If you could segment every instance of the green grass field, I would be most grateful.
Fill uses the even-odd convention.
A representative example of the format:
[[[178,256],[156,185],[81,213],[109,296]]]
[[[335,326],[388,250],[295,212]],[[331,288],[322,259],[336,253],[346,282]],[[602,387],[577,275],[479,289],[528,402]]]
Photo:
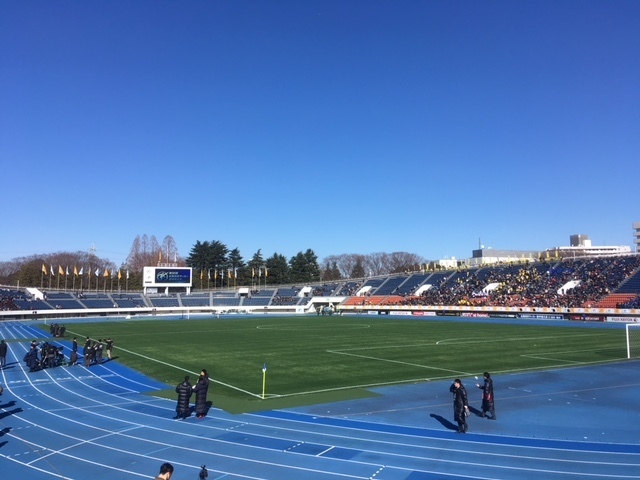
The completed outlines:
[[[118,361],[170,385],[175,385],[188,373],[194,380],[203,367],[208,370],[214,383],[210,395],[216,406],[235,412],[317,403],[373,395],[366,389],[375,386],[479,376],[486,370],[495,375],[532,370],[541,370],[622,360],[626,357],[624,330],[496,324],[474,322],[404,319],[381,317],[252,316],[247,318],[184,320],[140,320],[77,324],[68,327],[68,336],[77,336],[81,346],[86,335],[93,339],[113,337]],[[265,398],[263,399],[263,366],[267,363]],[[174,398],[175,394],[171,388],[160,395]]]

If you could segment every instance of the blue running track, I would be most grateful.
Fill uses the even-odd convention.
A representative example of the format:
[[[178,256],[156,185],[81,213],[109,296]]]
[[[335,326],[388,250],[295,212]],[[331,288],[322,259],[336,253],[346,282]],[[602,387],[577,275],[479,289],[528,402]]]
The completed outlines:
[[[0,400],[0,480],[32,479],[127,480],[154,478],[162,462],[170,462],[177,468],[171,480],[196,480],[202,463],[209,469],[208,480],[224,479],[297,480],[433,480],[440,479],[567,480],[640,479],[640,362],[631,361],[595,367],[580,366],[547,372],[495,376],[497,421],[478,417],[480,391],[467,384],[472,410],[468,434],[455,434],[448,381],[376,388],[377,397],[294,409],[235,415],[213,408],[205,419],[173,420],[175,403],[147,393],[173,387],[156,382],[113,361],[88,368],[81,366],[61,367],[28,373],[22,360],[31,339],[43,336],[28,323],[4,322],[0,326],[0,338],[23,341],[9,343],[8,365],[1,371],[0,382],[6,389]]]

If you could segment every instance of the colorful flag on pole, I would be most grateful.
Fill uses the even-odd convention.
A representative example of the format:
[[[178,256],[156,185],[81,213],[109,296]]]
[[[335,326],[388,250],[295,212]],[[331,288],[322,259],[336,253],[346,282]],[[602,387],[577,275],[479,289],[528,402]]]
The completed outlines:
[[[129,270],[127,270],[126,273],[126,279],[129,279]]]
[[[108,277],[109,276],[109,272],[107,268],[106,270],[105,268],[104,277]]]
[[[266,265],[264,269],[265,275],[266,278],[268,275],[268,271]]]
[[[59,270],[58,271],[59,275],[62,275],[60,276],[64,275],[64,271],[61,266],[59,266]]]
[[[96,268],[95,273],[96,276],[99,276],[99,268]]]
[[[42,273],[46,275],[48,274],[47,271],[45,264],[43,264],[42,267]]]
[[[69,276],[69,270],[67,265],[66,270],[66,276]]]
[[[84,275],[83,274],[83,268],[82,266],[78,274],[80,276]]]
[[[54,272],[52,264],[50,267],[50,275],[53,276],[54,276]]]
[[[119,281],[122,277],[121,271],[122,270],[118,269],[118,273],[117,277]]]

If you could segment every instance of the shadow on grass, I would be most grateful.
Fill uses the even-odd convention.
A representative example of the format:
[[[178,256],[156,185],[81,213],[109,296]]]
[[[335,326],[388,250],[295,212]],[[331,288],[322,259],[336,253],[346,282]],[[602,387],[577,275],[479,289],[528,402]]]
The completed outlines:
[[[229,397],[218,395],[208,395],[213,408],[219,408],[231,414],[239,414],[271,410],[292,408],[312,405],[330,403],[374,397],[380,396],[370,391],[362,389],[349,389],[336,391],[306,394],[294,395],[284,397],[260,398],[243,398]],[[168,389],[149,393],[150,395],[173,400],[177,400],[177,395],[174,389]]]

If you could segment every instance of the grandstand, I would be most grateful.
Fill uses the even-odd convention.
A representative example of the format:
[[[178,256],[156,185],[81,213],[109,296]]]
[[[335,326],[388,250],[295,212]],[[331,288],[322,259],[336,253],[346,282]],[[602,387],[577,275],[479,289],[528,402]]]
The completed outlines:
[[[32,288],[23,290],[11,287],[0,290],[0,318],[29,318],[100,315],[117,316],[196,313],[204,314],[237,312],[252,313],[318,313],[329,307],[332,313],[425,314],[504,316],[550,315],[554,318],[604,320],[613,318],[634,321],[640,321],[640,255],[633,254],[610,257],[587,257],[530,262],[497,264],[454,270],[421,271],[373,278],[353,279],[337,282],[299,286],[281,286],[249,291],[247,287],[225,290],[196,290],[185,293],[145,294],[138,292],[107,292],[83,293],[63,291],[40,292]]]

